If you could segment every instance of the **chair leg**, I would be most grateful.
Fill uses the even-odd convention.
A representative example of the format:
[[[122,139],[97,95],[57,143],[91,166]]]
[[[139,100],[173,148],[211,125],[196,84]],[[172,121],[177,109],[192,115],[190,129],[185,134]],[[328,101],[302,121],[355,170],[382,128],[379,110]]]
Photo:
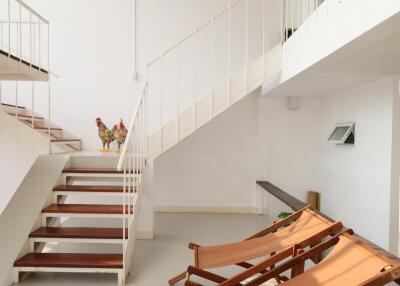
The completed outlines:
[[[176,276],[168,281],[169,285],[172,286],[179,282],[180,281],[186,279],[187,275],[187,272],[186,271]]]

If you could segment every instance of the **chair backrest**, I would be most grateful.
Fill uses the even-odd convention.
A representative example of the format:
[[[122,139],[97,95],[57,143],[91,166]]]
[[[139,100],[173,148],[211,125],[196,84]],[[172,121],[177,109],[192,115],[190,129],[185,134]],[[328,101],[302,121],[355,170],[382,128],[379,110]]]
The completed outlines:
[[[297,220],[289,226],[278,231],[261,237],[255,238],[240,242],[216,246],[202,247],[198,248],[197,261],[197,267],[204,269],[221,267],[247,261],[289,248],[306,240],[311,237],[332,227],[335,223],[327,220],[309,209],[305,209]]]
[[[398,278],[399,273],[399,262],[377,252],[369,246],[364,243],[360,240],[348,234],[345,234],[339,237],[339,241],[325,259],[311,269],[288,281],[283,283],[284,286],[300,286],[319,285],[328,286],[351,285],[383,285]]]

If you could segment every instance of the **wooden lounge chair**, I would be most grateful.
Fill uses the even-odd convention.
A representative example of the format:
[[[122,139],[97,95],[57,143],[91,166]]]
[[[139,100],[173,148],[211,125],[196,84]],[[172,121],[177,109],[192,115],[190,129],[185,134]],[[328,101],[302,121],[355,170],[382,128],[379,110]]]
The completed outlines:
[[[270,259],[274,261],[282,251],[287,250],[292,251],[293,246],[301,245],[304,247],[317,244],[325,237],[342,229],[343,225],[339,222],[331,222],[307,207],[282,220],[275,223],[269,227],[241,242],[215,246],[211,246],[203,247],[199,245],[191,243],[188,247],[194,250],[195,261],[193,267],[189,267],[187,271],[175,277],[168,282],[171,286],[182,280],[186,279],[187,275],[193,274],[206,273],[207,279],[214,274],[203,270],[208,269],[217,268],[226,266],[235,265],[245,268],[250,268],[254,266],[247,262],[256,258],[273,255]],[[220,282],[225,280],[213,276],[215,282]],[[260,271],[265,271],[266,268]]]
[[[219,286],[232,286],[236,285],[253,286],[259,286],[286,271],[291,269],[292,279],[282,283],[279,285],[286,286],[354,286],[358,285],[369,286],[381,286],[400,278],[400,262],[398,258],[388,256],[387,254],[372,247],[361,238],[353,235],[351,230],[346,230],[340,232],[331,238],[313,247],[306,251],[298,249],[295,257],[265,272],[265,269],[280,260],[290,256],[290,249],[279,254],[278,257],[273,256],[274,261],[266,260],[229,279],[220,276],[214,277],[207,276],[207,272],[189,268],[188,270],[189,274],[196,275],[214,282]],[[305,261],[327,250],[333,246],[334,247],[327,257],[318,264],[304,273],[304,265]],[[201,286],[203,285],[189,280],[184,284],[187,286]]]

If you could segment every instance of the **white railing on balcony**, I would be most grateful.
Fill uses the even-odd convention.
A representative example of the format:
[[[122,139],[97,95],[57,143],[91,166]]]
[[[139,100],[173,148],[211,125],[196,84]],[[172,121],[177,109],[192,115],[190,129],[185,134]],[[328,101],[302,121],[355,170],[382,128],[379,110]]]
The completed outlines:
[[[46,19],[21,0],[0,0],[0,51],[7,53],[8,57],[17,60],[22,64],[28,65],[32,68],[46,72],[49,71],[50,59],[49,61],[50,26],[48,20]]]
[[[331,1],[335,1],[340,3],[344,0],[283,0],[284,5],[283,24],[283,37],[285,41],[292,36],[301,25],[309,18],[311,14],[316,13],[315,21],[318,21],[319,8],[322,3],[326,2],[325,8],[323,12],[329,14],[329,5]]]
[[[146,77],[129,125],[127,138],[121,153],[117,168],[124,171],[124,208],[126,212],[123,221],[124,228],[127,224],[127,237],[124,241],[123,247],[125,272],[129,270],[133,244],[135,237],[135,219],[138,214],[138,203],[133,199],[132,192],[136,192],[139,197],[142,191],[143,175],[144,168],[149,157],[154,158],[154,154],[149,155],[150,145],[156,145],[149,138],[156,138],[160,154],[167,149],[166,144],[173,132],[174,142],[178,142],[188,134],[185,130],[189,127],[192,133],[204,124],[204,114],[207,113],[208,119],[214,118],[224,110],[261,85],[265,78],[268,65],[266,53],[283,42],[284,7],[279,1],[271,0],[237,0],[212,17],[147,64]],[[273,2],[278,3],[278,14],[277,35],[273,41],[267,28],[268,24],[267,12]]]
[[[26,81],[14,80],[0,81],[0,107],[7,107],[9,113],[11,113],[18,119],[23,118],[30,122],[32,129],[38,128],[38,123],[42,127],[48,127],[49,147],[49,151],[51,154],[51,86],[50,81],[51,75],[58,77],[50,71],[50,26],[49,21],[33,9],[22,0],[0,0],[0,52],[11,60],[19,62],[19,69],[23,68],[30,68],[35,71],[48,74],[46,82]],[[39,110],[41,115],[47,114],[47,119],[39,119],[35,110]],[[32,110],[27,114],[21,106],[28,107]],[[10,106],[14,106],[14,111],[10,112]],[[14,69],[10,74],[15,74]]]

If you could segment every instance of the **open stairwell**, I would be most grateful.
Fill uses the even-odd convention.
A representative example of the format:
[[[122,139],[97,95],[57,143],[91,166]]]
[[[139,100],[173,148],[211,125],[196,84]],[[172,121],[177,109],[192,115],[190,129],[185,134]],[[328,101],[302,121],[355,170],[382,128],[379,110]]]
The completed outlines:
[[[79,167],[73,166],[66,167],[60,175],[60,185],[56,186],[51,194],[52,202],[42,209],[41,218],[42,225],[30,233],[28,237],[30,252],[17,259],[14,264],[14,282],[18,283],[24,272],[85,273],[110,273],[118,275],[118,286],[125,285],[125,280],[129,272],[137,221],[138,187],[137,182],[140,178],[140,170],[132,171],[127,177],[126,172],[107,167],[103,168],[89,166],[83,169],[81,162]],[[101,246],[96,248],[95,253],[80,252],[81,249],[90,244],[103,245],[108,246],[113,244],[118,251],[111,253],[106,247],[103,253]],[[70,252],[66,253],[55,250],[48,252],[46,245],[68,245]],[[109,165],[114,159],[102,158],[100,161],[82,156],[77,158],[80,162],[91,161],[100,164],[107,161]],[[69,220],[88,219],[83,224],[80,220],[79,226],[69,226]],[[89,223],[95,221],[95,226]],[[129,188],[126,184],[129,179]],[[128,247],[128,240],[131,247]]]

